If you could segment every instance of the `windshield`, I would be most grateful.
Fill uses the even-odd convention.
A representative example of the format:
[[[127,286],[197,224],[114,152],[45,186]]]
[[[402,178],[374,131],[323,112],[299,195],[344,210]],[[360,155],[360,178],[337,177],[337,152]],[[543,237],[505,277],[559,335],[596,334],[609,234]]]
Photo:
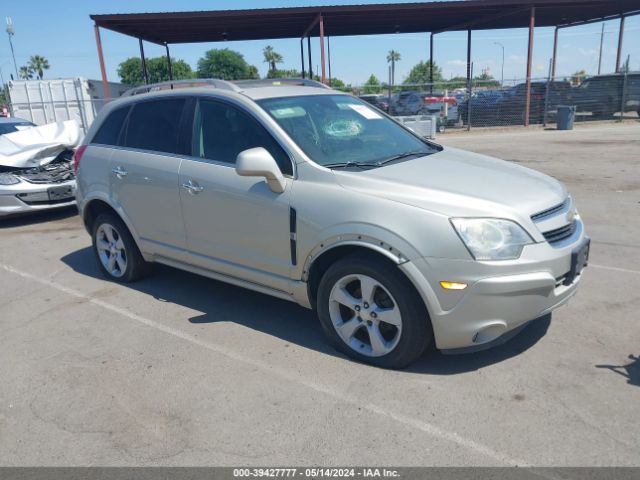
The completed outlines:
[[[439,151],[437,147],[421,140],[363,101],[347,95],[314,95],[266,99],[257,101],[275,120],[310,158],[321,165],[332,165],[339,163],[375,164],[408,153],[427,155]]]

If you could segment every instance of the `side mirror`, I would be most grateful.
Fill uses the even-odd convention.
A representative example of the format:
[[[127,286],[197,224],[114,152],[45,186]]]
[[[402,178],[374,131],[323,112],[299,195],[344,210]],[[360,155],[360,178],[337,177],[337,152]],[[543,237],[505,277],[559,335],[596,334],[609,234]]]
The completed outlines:
[[[264,177],[272,191],[276,193],[280,193],[284,192],[285,186],[285,180],[273,156],[264,147],[257,147],[242,151],[238,155],[236,161],[236,171],[239,176]]]

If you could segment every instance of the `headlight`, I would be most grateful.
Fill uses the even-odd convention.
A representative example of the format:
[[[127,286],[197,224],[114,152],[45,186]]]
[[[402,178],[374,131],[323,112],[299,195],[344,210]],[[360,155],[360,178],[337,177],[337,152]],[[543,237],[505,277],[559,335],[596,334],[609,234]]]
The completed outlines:
[[[13,175],[11,174],[3,173],[1,174],[0,175],[0,185],[11,185],[15,184],[20,183],[20,179]]]
[[[519,258],[524,246],[528,244],[534,243],[529,234],[518,224],[509,220],[485,218],[452,218],[451,222],[462,240],[472,255],[477,260],[506,260]]]

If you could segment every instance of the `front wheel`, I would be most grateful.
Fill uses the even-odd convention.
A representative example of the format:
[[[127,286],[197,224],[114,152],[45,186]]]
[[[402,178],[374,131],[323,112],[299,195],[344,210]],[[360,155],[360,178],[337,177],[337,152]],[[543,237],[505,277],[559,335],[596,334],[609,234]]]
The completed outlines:
[[[365,257],[352,256],[341,260],[330,267],[321,279],[317,297],[317,312],[324,331],[330,342],[340,351],[357,360],[385,368],[403,368],[420,357],[431,342],[432,336],[430,321],[424,303],[407,278],[394,266]]]

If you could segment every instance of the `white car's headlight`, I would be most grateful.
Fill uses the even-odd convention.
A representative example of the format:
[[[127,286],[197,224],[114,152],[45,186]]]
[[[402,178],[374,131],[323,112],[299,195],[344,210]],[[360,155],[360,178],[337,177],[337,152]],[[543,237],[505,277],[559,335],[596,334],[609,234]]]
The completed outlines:
[[[11,185],[15,184],[20,183],[20,179],[15,176],[11,174],[5,173],[0,173],[0,185]]]
[[[476,260],[506,260],[519,258],[524,245],[535,243],[528,233],[517,223],[509,220],[485,218],[452,218],[451,222],[465,245]]]

